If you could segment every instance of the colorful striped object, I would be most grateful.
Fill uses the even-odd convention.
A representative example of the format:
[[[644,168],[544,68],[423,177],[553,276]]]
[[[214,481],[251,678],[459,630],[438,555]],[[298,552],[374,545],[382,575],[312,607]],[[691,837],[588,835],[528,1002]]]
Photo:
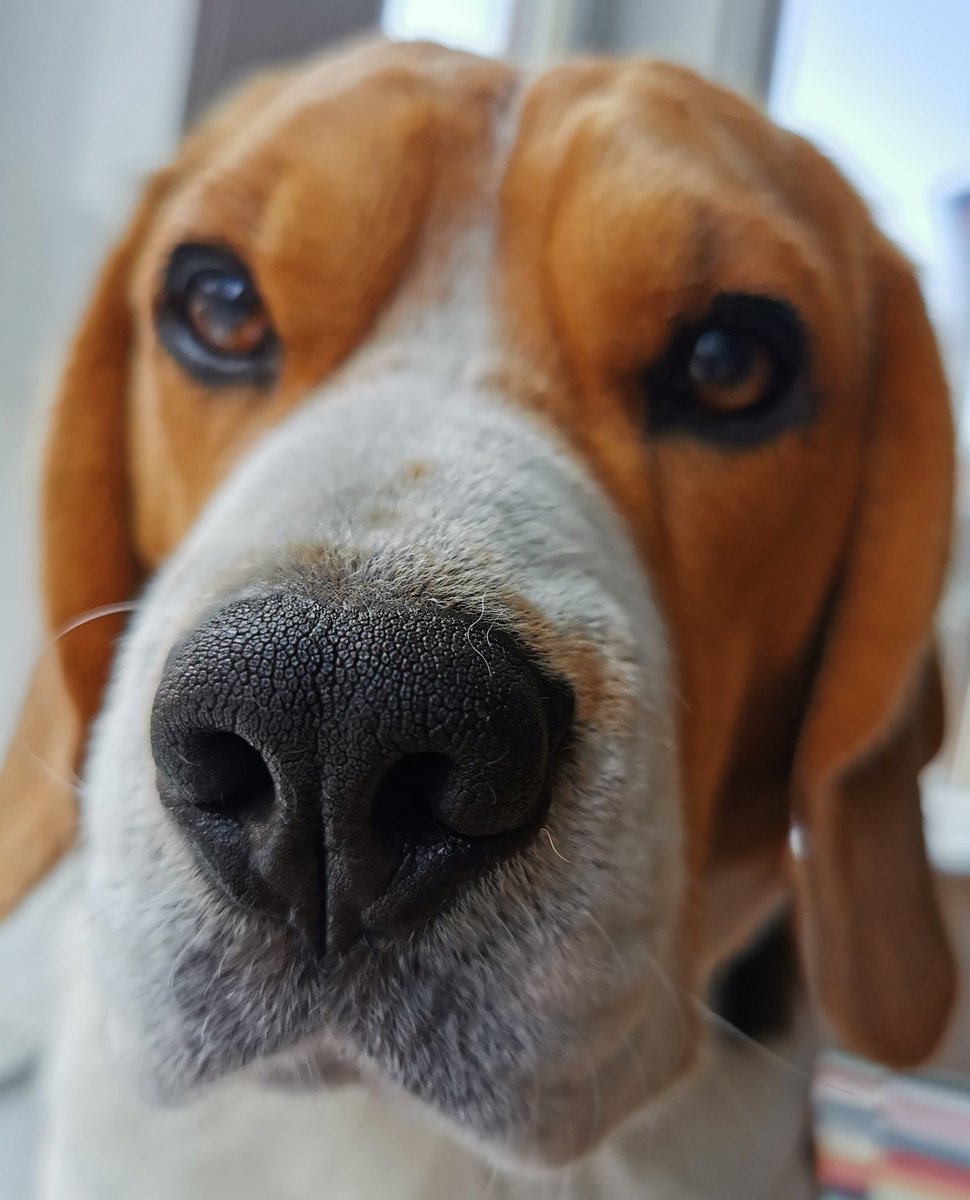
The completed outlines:
[[[935,1075],[901,1076],[846,1056],[826,1055],[815,1088],[818,1165],[822,1200],[970,1200],[970,1081],[956,1076]]]

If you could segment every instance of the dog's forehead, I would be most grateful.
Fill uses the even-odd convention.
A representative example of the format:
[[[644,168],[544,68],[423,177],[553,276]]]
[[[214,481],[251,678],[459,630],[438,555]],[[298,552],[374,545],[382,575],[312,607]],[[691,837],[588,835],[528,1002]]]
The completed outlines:
[[[577,173],[596,174],[623,167],[639,189],[703,197],[710,213],[743,197],[746,204],[774,218],[830,228],[844,223],[852,195],[801,141],[782,130],[746,101],[684,68],[651,61],[576,60],[535,73],[430,44],[368,42],[251,84],[214,114],[187,144],[182,158],[188,185],[175,215],[190,224],[202,209],[216,207],[220,221],[244,223],[267,198],[286,189],[367,191],[363,162],[374,178],[424,173],[426,190],[419,207],[438,199],[435,216],[492,203],[498,183],[511,174],[563,184]],[[811,176],[811,204],[806,204],[805,176]],[[415,200],[404,193],[401,207],[415,207]]]
[[[516,87],[517,74],[507,66],[429,44],[370,42],[256,81],[225,101],[185,143],[179,164],[185,174],[180,200],[171,215],[175,223],[205,219],[206,210],[216,208],[219,220],[243,223],[282,192],[315,190],[320,199],[339,189],[360,199],[378,178],[398,188],[404,175],[422,176],[421,208],[432,190],[455,189],[455,176],[474,175],[492,156],[494,130]],[[481,177],[463,182],[466,200],[481,182]],[[415,207],[413,199],[404,195],[401,208]]]

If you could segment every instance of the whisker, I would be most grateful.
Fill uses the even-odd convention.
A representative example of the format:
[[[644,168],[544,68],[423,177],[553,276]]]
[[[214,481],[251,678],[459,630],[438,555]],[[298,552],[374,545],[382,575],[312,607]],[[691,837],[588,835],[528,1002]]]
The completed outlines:
[[[99,606],[73,619],[61,628],[47,644],[41,650],[38,660],[48,653],[61,639],[70,633],[96,620],[109,616],[133,612],[137,607],[137,602],[129,600]]]
[[[591,1053],[587,1049],[585,1057],[590,1071],[590,1085],[592,1093],[593,1109],[593,1115],[592,1126],[595,1131],[599,1131],[602,1118],[602,1101],[600,1089],[600,1072],[599,1065],[595,1062]]]
[[[492,669],[485,654],[477,647],[473,643],[471,637],[471,632],[480,622],[484,620],[486,599],[484,594],[481,600],[481,612],[474,622],[466,630],[466,638],[470,647],[477,653],[484,663],[491,679],[493,674]]]
[[[35,658],[33,667],[35,671],[49,654],[54,650],[60,640],[72,632],[90,623],[106,617],[134,611],[137,606],[136,602],[131,600],[108,604],[92,609],[68,622],[42,646]],[[80,778],[75,772],[66,777],[44,758],[27,740],[24,736],[18,733],[13,736],[12,744],[17,744],[47,776],[76,793],[80,785]]]
[[[687,997],[683,990],[673,981],[652,953],[647,952],[646,956],[650,966],[670,998],[680,1018],[680,1034],[682,1044],[686,1045],[688,1037],[688,1031],[684,1016],[682,1000]],[[589,922],[617,957],[622,958],[621,953],[614,940],[598,920],[590,915]]]
[[[545,835],[553,852],[564,862],[572,865],[572,861],[562,854],[557,847],[549,830],[546,826],[542,826],[539,832]]]
[[[491,1200],[495,1193],[499,1178],[499,1169],[498,1165],[493,1163],[490,1168],[484,1187],[479,1196],[479,1200]]]
[[[209,931],[204,923],[200,923],[192,935],[174,956],[168,977],[168,992],[178,1004],[177,979],[178,973],[183,963],[208,934]]]
[[[778,1070],[803,1080],[813,1079],[813,1073],[800,1065],[785,1058],[769,1047],[746,1034],[713,1010],[701,999],[695,995],[687,997],[695,1006],[702,1018],[709,1026],[729,1035],[736,1040],[744,1043],[746,1047],[774,1065]]]
[[[29,757],[49,778],[65,787],[70,791],[76,793],[80,787],[81,779],[75,772],[69,777],[64,775],[54,767],[39,753],[32,747],[22,735],[16,734],[11,744],[17,744]]]

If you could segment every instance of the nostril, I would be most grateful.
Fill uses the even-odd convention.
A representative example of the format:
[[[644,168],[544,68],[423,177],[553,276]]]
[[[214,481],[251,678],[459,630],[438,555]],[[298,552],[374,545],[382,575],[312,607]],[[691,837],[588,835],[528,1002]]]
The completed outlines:
[[[226,731],[200,731],[188,740],[181,754],[191,782],[191,802],[198,807],[209,808],[242,816],[258,815],[271,807],[275,798],[275,786],[267,764],[261,754],[239,735]]]
[[[481,616],[424,605],[324,603],[287,591],[231,603],[211,616],[173,650],[162,674],[151,715],[151,743],[160,800],[180,827],[206,875],[243,908],[280,919],[300,930],[313,948],[344,948],[363,930],[401,934],[430,917],[474,879],[529,843],[552,801],[561,751],[572,723],[573,697],[569,686],[548,675],[511,633],[489,627],[487,662],[472,633]]]
[[[420,752],[407,755],[396,762],[386,771],[375,794],[372,809],[372,823],[375,838],[389,849],[399,851],[403,846],[426,840],[437,832],[444,832],[444,828],[436,815],[446,794],[452,770],[452,760],[442,753]]]

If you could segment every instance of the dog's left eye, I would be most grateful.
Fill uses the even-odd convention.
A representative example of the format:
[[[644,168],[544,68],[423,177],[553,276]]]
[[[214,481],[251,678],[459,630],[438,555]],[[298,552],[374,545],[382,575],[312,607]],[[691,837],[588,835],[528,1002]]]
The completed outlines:
[[[743,331],[714,326],[701,332],[694,343],[687,364],[687,375],[695,400],[710,411],[727,413],[741,412],[760,402],[771,384],[775,368],[774,358],[763,343]]]
[[[177,247],[170,258],[156,310],[156,325],[160,339],[173,358],[191,375],[207,385],[267,385],[277,376],[279,358],[279,345],[267,309],[245,264],[225,248],[198,244],[185,244]]]
[[[756,444],[790,427],[805,424],[811,415],[811,399],[808,384],[807,341],[802,323],[790,305],[777,299],[741,294],[717,295],[707,314],[701,321],[679,326],[660,359],[644,375],[649,430],[654,433],[679,432],[728,446]]]

